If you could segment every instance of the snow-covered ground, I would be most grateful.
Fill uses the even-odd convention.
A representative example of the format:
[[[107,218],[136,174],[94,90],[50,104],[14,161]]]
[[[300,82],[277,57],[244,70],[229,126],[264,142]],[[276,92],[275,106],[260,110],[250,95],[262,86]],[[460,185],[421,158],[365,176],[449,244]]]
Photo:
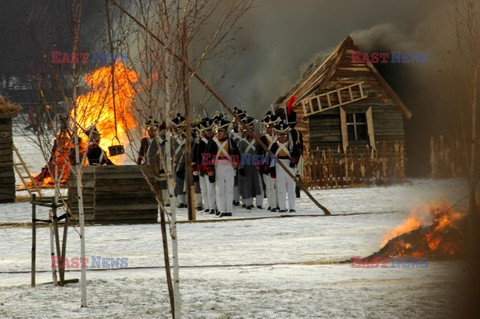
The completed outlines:
[[[403,221],[411,210],[428,210],[426,205],[446,200],[453,204],[467,194],[462,180],[412,180],[404,184],[386,187],[323,190],[313,191],[313,195],[332,212],[334,216],[326,217],[303,195],[297,202],[297,212],[289,218],[281,218],[276,214],[258,210],[249,211],[236,209],[232,218],[255,217],[260,219],[231,220],[227,222],[208,222],[219,219],[199,212],[197,218],[207,222],[178,224],[180,275],[183,318],[382,318],[417,317],[434,318],[455,316],[455,306],[452,302],[463,282],[460,276],[465,266],[461,261],[429,261],[427,268],[403,269],[382,268],[366,269],[352,268],[349,263],[338,263],[354,256],[367,256],[378,250],[384,234]],[[74,318],[170,318],[168,296],[166,286],[160,228],[158,224],[133,225],[91,226],[86,227],[86,243],[87,257],[128,258],[128,268],[119,270],[87,270],[88,286],[88,308],[80,308],[80,290],[77,283],[58,288],[45,283],[51,281],[48,227],[37,228],[37,288],[30,288],[30,272],[31,229],[17,224],[31,222],[31,207],[29,203],[0,204],[0,317],[27,318],[65,317]],[[69,228],[67,257],[79,257],[80,248],[78,229]],[[33,147],[30,155],[25,151],[27,161],[33,171],[38,171],[44,164]],[[178,220],[187,221],[186,210],[178,210]],[[81,277],[77,269],[66,274],[68,279]],[[42,218],[47,216],[47,210],[41,208],[37,214]]]
[[[366,256],[378,250],[384,234],[404,220],[410,210],[426,203],[434,203],[444,199],[453,203],[464,196],[463,182],[458,180],[415,180],[399,186],[313,191],[314,196],[330,209],[335,216],[325,217],[304,196],[298,202],[298,215],[310,214],[319,216],[243,220],[226,222],[184,223],[178,225],[179,251],[183,313],[185,318],[308,318],[331,317],[433,317],[453,315],[454,305],[450,302],[461,282],[454,275],[463,269],[462,262],[430,262],[427,269],[355,269],[349,264],[334,263],[356,256]],[[160,228],[158,224],[142,225],[90,226],[86,229],[87,256],[101,256],[107,258],[128,257],[128,269],[98,271],[91,269],[87,271],[89,308],[79,309],[80,294],[78,284],[72,284],[60,289],[45,284],[33,289],[29,287],[31,231],[28,227],[0,227],[0,317],[87,317],[92,318],[115,317],[169,317],[169,311],[163,264]],[[51,281],[48,228],[39,228],[37,232],[37,283]],[[1,222],[21,221],[28,223],[31,209],[28,203],[0,204]],[[79,238],[76,230],[70,229],[66,256],[79,257]],[[258,211],[247,212],[237,209],[235,216],[259,217],[269,214]],[[79,278],[79,271],[67,273],[67,278]],[[186,220],[186,211],[179,210],[179,218]],[[200,212],[199,219],[213,218]]]

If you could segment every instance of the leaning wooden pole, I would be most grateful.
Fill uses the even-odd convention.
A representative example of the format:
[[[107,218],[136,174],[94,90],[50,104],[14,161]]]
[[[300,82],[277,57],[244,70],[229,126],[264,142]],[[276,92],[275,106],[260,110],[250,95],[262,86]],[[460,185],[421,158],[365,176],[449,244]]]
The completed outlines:
[[[115,0],[109,0],[116,6],[126,15],[143,29],[154,39],[158,42],[173,56],[182,63],[184,64],[187,69],[191,72],[192,76],[196,78],[204,88],[212,94],[217,100],[232,116],[236,120],[237,120],[245,131],[253,136],[258,144],[273,158],[275,158],[275,156],[254,132],[246,125],[242,121],[213,88],[201,77],[197,73],[185,60],[174,52],[158,37],[137,19],[132,15]],[[282,168],[295,182],[305,193],[312,201],[316,205],[323,211],[325,215],[331,215],[330,211],[316,200],[306,188],[300,179],[290,172],[288,168],[280,161],[276,161]]]

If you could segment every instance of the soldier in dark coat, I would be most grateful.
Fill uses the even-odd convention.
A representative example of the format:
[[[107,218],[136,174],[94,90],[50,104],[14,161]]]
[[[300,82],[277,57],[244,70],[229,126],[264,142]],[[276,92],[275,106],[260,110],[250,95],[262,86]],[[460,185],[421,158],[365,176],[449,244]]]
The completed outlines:
[[[210,141],[214,138],[213,125],[213,120],[205,117],[200,124],[200,131],[201,137],[198,143],[194,153],[195,159],[195,166],[193,166],[194,173],[198,171],[199,181],[202,197],[202,201],[205,207],[204,213],[216,214],[216,205],[215,184],[210,182],[207,173],[207,166],[204,162],[203,156],[206,152],[207,146]]]
[[[303,149],[304,151],[303,137],[302,133],[296,128],[297,120],[297,114],[294,110],[290,110],[290,113],[288,113],[288,123],[290,127],[288,137],[290,142],[294,143],[299,153],[298,163],[295,170],[296,177],[300,178],[303,174]],[[300,199],[300,188],[296,185],[295,191],[296,193],[296,197]]]
[[[186,141],[185,132],[185,118],[179,114],[177,114],[177,117],[172,120],[173,137],[172,142],[172,146],[174,167],[176,186],[175,184],[174,194],[177,198],[178,208],[186,208],[185,183],[186,170],[185,163],[185,145]]]
[[[198,153],[198,149],[200,140],[200,120],[197,120],[196,123],[192,124],[191,130],[192,134],[191,147],[191,164],[192,170],[195,195],[196,210],[198,211],[203,210],[203,201],[201,191],[199,173],[197,169],[197,158],[196,153]]]
[[[108,158],[106,153],[100,146],[101,136],[94,125],[86,130],[86,134],[91,135],[90,141],[88,145],[87,152],[87,158],[90,165],[98,166],[105,165],[115,165]]]
[[[158,126],[158,122],[154,120],[151,116],[150,118],[146,123],[146,128],[148,136],[142,138],[137,160],[137,164],[140,165],[144,163],[146,154],[151,142],[156,137],[157,133]]]
[[[262,175],[263,180],[265,185],[265,194],[267,198],[268,204],[268,210],[274,212],[278,211],[277,204],[277,199],[275,189],[275,181],[270,175],[268,171],[265,167],[270,165],[268,160],[270,157],[266,151],[263,148],[259,147],[257,153],[259,155],[264,159],[267,159],[266,163],[258,166],[259,170]],[[264,117],[261,122],[266,128],[266,132],[260,138],[263,143],[269,148],[276,141],[276,137],[273,130],[274,125],[275,125],[280,121],[279,117],[269,111]]]
[[[237,144],[243,137],[241,127],[240,129],[239,124],[236,119],[233,119],[232,124],[232,128],[229,132],[229,137],[233,142]],[[235,206],[239,206],[240,204],[240,200],[241,192],[239,191],[240,185],[239,186],[240,179],[238,175],[239,174],[235,174],[234,181],[234,186],[233,205]],[[235,114],[241,119],[243,119],[247,116],[246,112],[236,107],[234,109]],[[246,204],[244,202],[243,207],[246,207]]]
[[[257,208],[261,209],[263,204],[263,199],[264,199],[262,182],[260,174],[256,167],[257,149],[259,147],[252,134],[245,132],[245,138],[240,139],[237,143],[238,149],[241,155],[240,165],[238,170],[239,180],[239,191],[246,208],[249,210],[253,208],[253,198],[256,198],[256,202]],[[254,118],[247,116],[242,120],[253,132],[254,128]]]
[[[155,175],[165,174],[165,167],[167,159],[166,152],[166,123],[162,122],[158,127],[159,131],[157,135],[151,141],[148,148],[146,155],[147,163],[153,168]],[[167,181],[160,181],[160,187],[162,191],[162,197],[164,202],[166,206],[169,206],[169,202],[170,196],[168,189],[168,185]]]

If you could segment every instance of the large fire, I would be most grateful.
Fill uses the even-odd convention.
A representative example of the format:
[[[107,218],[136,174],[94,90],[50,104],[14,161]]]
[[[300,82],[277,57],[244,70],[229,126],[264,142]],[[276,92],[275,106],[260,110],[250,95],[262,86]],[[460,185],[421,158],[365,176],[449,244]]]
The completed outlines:
[[[78,131],[81,140],[80,155],[86,150],[88,138],[84,130],[94,124],[101,135],[100,147],[108,154],[108,147],[114,145],[122,145],[127,146],[129,142],[127,131],[135,129],[137,125],[132,113],[132,104],[135,92],[134,85],[139,80],[138,75],[134,70],[128,69],[122,62],[117,61],[114,66],[114,90],[112,90],[112,66],[106,66],[87,74],[84,78],[85,83],[91,88],[89,92],[79,96],[76,101],[77,109],[77,122],[80,127]],[[57,133],[49,161],[39,174],[34,177],[35,182],[42,187],[54,187],[54,180],[49,171],[58,169],[58,176],[61,176],[61,185],[65,185],[68,178],[70,162],[74,162],[73,145],[73,137],[64,130]],[[109,157],[114,164],[120,164],[124,161],[125,155]],[[73,109],[70,115],[70,119],[74,118]]]
[[[77,122],[82,128],[87,128],[93,124],[95,124],[102,137],[99,145],[107,152],[109,146],[121,144],[126,146],[130,143],[126,132],[133,129],[138,125],[132,114],[132,103],[134,96],[134,85],[138,80],[138,76],[136,72],[127,68],[122,62],[117,61],[114,66],[114,92],[112,89],[112,70],[110,66],[105,66],[86,75],[84,80],[93,90],[77,98]],[[119,157],[112,157],[111,160],[116,164],[120,164],[124,161],[124,156]],[[84,144],[81,146],[86,147],[87,137],[83,131],[80,135]],[[73,109],[71,116],[73,119]]]
[[[466,255],[466,244],[465,231],[466,213],[453,209],[446,201],[438,205],[430,205],[426,210],[424,205],[420,210],[416,210],[401,224],[385,235],[379,251],[371,256],[378,257],[404,256],[407,257],[428,257],[443,258],[460,257]]]

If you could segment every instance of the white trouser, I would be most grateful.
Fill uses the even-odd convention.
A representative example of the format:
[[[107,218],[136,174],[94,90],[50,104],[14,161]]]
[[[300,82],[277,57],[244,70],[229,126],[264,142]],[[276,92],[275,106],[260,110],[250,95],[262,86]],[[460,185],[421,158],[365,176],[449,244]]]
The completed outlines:
[[[215,178],[216,200],[217,208],[221,213],[226,212],[233,212],[233,199],[234,177],[234,170],[231,164],[222,161],[217,165],[215,167]]]
[[[259,182],[261,193],[262,194],[256,195],[256,204],[257,206],[261,206],[263,205],[264,197],[263,187],[262,178],[261,174],[258,171],[257,174]]]
[[[161,192],[162,190],[162,195],[163,201],[165,205],[170,203],[170,198],[169,194],[168,189],[162,189]]]
[[[215,183],[211,183],[208,179],[208,176],[206,175],[207,190],[208,194],[207,196],[208,198],[208,207],[210,210],[215,209],[216,209],[217,205],[216,204],[216,194]]]
[[[177,203],[180,204],[186,204],[185,200],[185,196],[184,194],[182,195],[178,195],[176,196],[177,200]]]
[[[295,181],[286,173],[284,169],[277,164],[276,167],[276,186],[278,199],[278,203],[280,210],[286,210],[286,197],[288,192],[289,209],[295,209],[295,200],[296,196],[295,191]],[[289,168],[290,160],[286,159],[279,159],[288,169],[292,174],[296,174],[294,168]]]
[[[303,172],[304,162],[302,156],[300,156],[297,164],[295,168],[295,170],[296,176],[300,176],[303,177]]]
[[[249,197],[251,198],[244,198],[242,199],[244,204],[247,206],[253,206],[253,198]]]
[[[208,175],[205,174],[204,176],[200,175],[199,177],[199,181],[201,193],[202,203],[204,204],[205,208],[210,209],[208,198],[208,188],[207,184],[208,180]]]
[[[200,193],[195,193],[195,204],[197,207],[202,206],[202,194]]]
[[[270,176],[271,175],[263,175],[264,179],[266,188],[266,193],[268,204],[268,206],[272,208],[272,209],[277,207],[276,193],[275,190],[275,179]]]

